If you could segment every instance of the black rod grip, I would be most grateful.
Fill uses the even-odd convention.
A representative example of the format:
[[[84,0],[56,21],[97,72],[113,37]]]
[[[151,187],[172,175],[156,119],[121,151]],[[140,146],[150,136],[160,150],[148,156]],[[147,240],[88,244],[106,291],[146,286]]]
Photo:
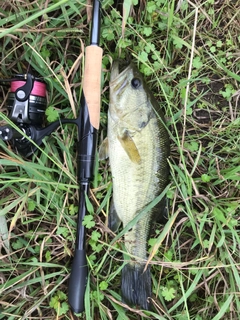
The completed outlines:
[[[69,285],[68,300],[70,305],[72,309],[75,313],[80,313],[84,311],[84,297],[86,288],[88,273],[88,268],[85,249],[83,250],[75,250],[75,253],[72,265],[71,273],[69,281]]]
[[[80,313],[84,311],[84,299],[87,281],[88,273],[85,245],[85,228],[82,223],[86,214],[88,214],[85,197],[89,195],[89,185],[93,176],[94,166],[94,158],[96,150],[97,134],[97,130],[91,125],[89,117],[88,108],[84,95],[82,96],[80,114],[78,118],[79,124],[79,136],[78,159],[78,170],[79,192],[79,206],[75,249],[74,258],[72,264],[70,279],[69,278],[68,298],[71,309],[76,313]]]

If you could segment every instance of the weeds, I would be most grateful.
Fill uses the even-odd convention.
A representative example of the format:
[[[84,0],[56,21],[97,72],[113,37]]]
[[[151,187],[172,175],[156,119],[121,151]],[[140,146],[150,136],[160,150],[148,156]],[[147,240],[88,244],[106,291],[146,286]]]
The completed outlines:
[[[166,226],[156,225],[149,241],[149,249],[153,288],[153,311],[145,311],[129,307],[122,303],[119,290],[123,248],[121,234],[115,237],[106,226],[111,194],[111,174],[107,162],[98,162],[89,207],[91,214],[83,220],[87,229],[88,257],[90,273],[85,296],[86,312],[79,318],[86,319],[145,319],[198,320],[239,319],[240,302],[239,217],[240,182],[239,115],[239,15],[240,1],[176,1],[154,0],[134,2],[134,6],[130,8],[131,1],[125,1],[124,18],[121,6],[110,1],[103,1],[101,43],[104,50],[102,81],[102,100],[100,142],[106,134],[109,71],[112,59],[132,56],[145,76],[152,91],[164,108],[171,137],[171,183],[166,195],[169,199],[170,221]],[[72,126],[66,125],[43,141],[41,148],[29,161],[15,154],[8,145],[1,142],[0,211],[1,222],[0,293],[0,319],[73,319],[67,304],[67,284],[74,248],[77,209],[76,152],[76,131]],[[89,7],[79,1],[41,1],[34,2],[25,0],[20,3],[1,1],[0,40],[2,48],[0,55],[1,65],[1,77],[8,78],[17,73],[33,72],[47,81],[49,94],[48,98],[47,121],[53,121],[58,117],[75,117],[78,111],[81,93],[83,56],[84,47],[89,43]],[[2,113],[5,113],[6,90],[1,88]]]

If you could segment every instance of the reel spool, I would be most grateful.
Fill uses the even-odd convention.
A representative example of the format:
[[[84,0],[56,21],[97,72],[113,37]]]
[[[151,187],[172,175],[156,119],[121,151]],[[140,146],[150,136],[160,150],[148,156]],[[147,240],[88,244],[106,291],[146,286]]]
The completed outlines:
[[[46,107],[47,107],[46,92],[46,83],[38,78],[34,78],[32,75],[28,74],[26,75],[17,75],[11,82],[11,87],[10,92],[8,96],[7,103],[7,108],[9,111],[9,117],[14,123],[29,124],[42,127],[43,125]]]

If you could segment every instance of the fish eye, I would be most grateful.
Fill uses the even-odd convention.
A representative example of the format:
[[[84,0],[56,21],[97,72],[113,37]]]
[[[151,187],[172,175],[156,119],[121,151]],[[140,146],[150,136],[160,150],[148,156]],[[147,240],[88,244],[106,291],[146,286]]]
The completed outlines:
[[[138,78],[134,78],[131,80],[131,84],[134,89],[138,89],[141,85],[142,84],[140,79]]]

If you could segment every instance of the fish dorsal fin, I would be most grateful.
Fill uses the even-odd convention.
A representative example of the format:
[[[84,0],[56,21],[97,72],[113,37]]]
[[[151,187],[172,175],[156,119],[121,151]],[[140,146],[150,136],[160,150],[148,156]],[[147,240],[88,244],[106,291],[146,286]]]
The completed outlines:
[[[124,130],[124,131],[121,135],[118,135],[118,139],[120,142],[123,148],[129,157],[132,162],[137,164],[140,163],[141,158],[138,150],[135,143],[130,135],[128,130]]]
[[[101,144],[99,150],[99,160],[104,160],[108,158],[109,154],[109,147],[108,138],[106,137]]]

